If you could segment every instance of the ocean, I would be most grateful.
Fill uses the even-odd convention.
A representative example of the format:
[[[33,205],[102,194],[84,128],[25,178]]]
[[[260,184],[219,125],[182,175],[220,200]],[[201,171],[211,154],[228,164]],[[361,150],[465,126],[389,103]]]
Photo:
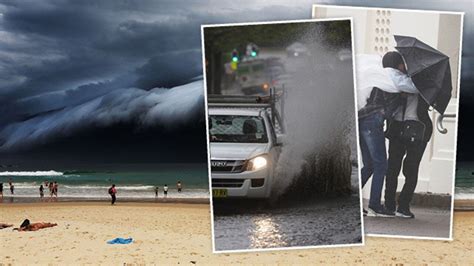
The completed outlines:
[[[474,200],[474,162],[457,162],[456,167],[455,193],[455,199]]]
[[[95,199],[109,199],[108,189],[112,184],[116,184],[117,192],[117,198],[136,199],[134,200],[155,198],[154,187],[159,186],[159,197],[163,198],[163,187],[166,183],[169,187],[168,198],[193,198],[198,199],[209,198],[207,167],[206,164],[180,164],[178,165],[163,165],[152,167],[146,167],[146,170],[137,170],[129,171],[121,169],[120,171],[108,170],[94,171],[74,170],[24,171],[0,171],[0,180],[3,184],[4,188],[3,192],[4,196],[11,196],[8,181],[11,179],[14,185],[15,198],[30,198],[39,197],[39,186],[46,181],[58,181],[58,195],[60,198]],[[176,182],[181,181],[183,189],[181,193],[177,193]],[[49,197],[49,190],[45,188],[45,197]]]
[[[23,171],[0,171],[0,181],[4,187],[3,193],[6,198],[10,195],[8,183],[11,177],[15,188],[15,198],[34,198],[39,196],[39,186],[46,181],[57,181],[59,185],[58,193],[59,197],[83,199],[109,199],[108,189],[112,183],[116,184],[118,192],[117,197],[140,200],[155,198],[154,187],[159,186],[159,197],[163,197],[163,187],[166,183],[169,188],[168,198],[199,199],[209,199],[207,168],[206,164],[181,164],[177,165],[162,165],[158,167],[145,167],[146,170],[137,170],[136,166],[132,172],[122,169],[116,171],[112,170],[88,171],[75,170]],[[463,199],[474,200],[474,162],[457,162],[456,175],[455,199]],[[183,193],[177,193],[176,184],[179,179],[183,185]],[[45,197],[49,197],[49,190],[45,188]]]

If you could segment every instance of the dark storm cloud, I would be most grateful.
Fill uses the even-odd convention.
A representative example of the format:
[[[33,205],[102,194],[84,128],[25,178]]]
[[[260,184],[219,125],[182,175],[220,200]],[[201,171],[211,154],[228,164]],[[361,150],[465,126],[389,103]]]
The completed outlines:
[[[76,4],[58,1],[30,1],[28,2],[14,2],[3,15],[4,22],[3,27],[10,31],[26,34],[30,33],[32,34],[65,39],[71,38],[80,39],[85,35],[98,35],[104,30],[107,25],[102,17],[98,14],[100,11],[85,5],[81,6]]]
[[[137,84],[140,87],[154,87],[158,85],[169,87],[175,86],[178,84],[186,83],[197,76],[202,74],[201,50],[192,50],[190,51],[171,53],[152,57],[148,62],[137,70],[138,77]]]
[[[76,136],[85,130],[94,132],[93,128],[120,128],[121,122],[136,127],[151,127],[162,126],[172,130],[177,127],[201,130],[203,115],[203,90],[201,81],[193,82],[202,74],[200,31],[200,24],[291,19],[309,17],[310,0],[290,8],[283,0],[271,3],[220,1],[75,1],[47,0],[43,1],[4,1],[0,3],[0,113],[0,152],[6,152],[50,142],[58,138]]]
[[[178,18],[170,18],[174,23],[166,24],[160,24],[156,22],[141,22],[133,20],[121,23],[110,33],[102,37],[94,44],[102,51],[129,57],[147,57],[151,55],[172,51],[184,50],[198,47],[196,42],[200,37],[200,32],[197,26],[199,24],[198,20],[187,18],[182,19]],[[140,49],[136,48],[138,43]]]
[[[10,124],[0,131],[0,152],[5,150],[21,148],[37,143],[45,143],[53,138],[62,137],[67,137],[81,130],[93,128],[104,128],[118,124],[135,124],[140,128],[150,127],[160,125],[168,130],[172,130],[190,124],[194,125],[197,121],[202,120],[203,108],[202,81],[196,81],[185,85],[169,89],[156,88],[149,91],[133,88],[119,89],[77,105],[67,106],[53,112],[49,112],[29,119],[25,121]]]
[[[198,1],[185,2],[151,1],[92,1],[88,2],[62,1],[43,1],[39,2],[12,2],[8,5],[0,5],[2,35],[0,56],[0,103],[51,91],[71,89],[86,83],[110,80],[117,76],[128,75],[155,56],[172,52],[186,51],[192,49],[200,49],[200,24],[205,23],[252,20],[253,21],[277,17],[282,19],[301,16],[301,8],[289,9],[283,6],[267,6],[268,11],[263,13],[257,4],[244,2],[239,11],[234,11],[229,3],[208,2],[209,7]],[[179,70],[184,72],[188,69],[184,67]],[[196,59],[200,61],[200,56],[196,53]],[[166,66],[166,62],[160,64]]]
[[[5,1],[0,2],[0,151],[14,150],[21,146],[47,142],[63,136],[80,136],[77,132],[96,127],[120,128],[119,123],[129,123],[135,126],[144,127],[161,124],[165,126],[180,126],[187,130],[187,125],[192,124],[193,130],[202,130],[192,122],[202,115],[202,84],[198,82],[182,87],[174,88],[170,91],[152,88],[180,86],[187,83],[201,72],[200,37],[200,24],[262,21],[309,18],[311,13],[310,8],[314,1],[306,0],[289,2],[284,0],[260,1],[207,0],[171,1],[157,0],[123,1],[119,0],[81,1],[48,0],[40,1]],[[333,4],[359,5],[413,8],[414,2],[407,1],[397,2],[396,6],[390,1],[349,1],[324,1]],[[472,44],[472,10],[458,10],[467,12],[465,21],[464,52]],[[424,1],[416,6],[425,5],[429,9],[452,9],[449,1]],[[472,76],[472,59],[466,68],[463,58],[463,80],[466,73]],[[461,108],[472,92],[468,93],[463,86],[461,90]],[[472,136],[460,127],[460,136]],[[463,6],[469,6],[472,2],[463,0]],[[461,121],[465,129],[473,126]],[[195,147],[203,149],[202,142]],[[187,150],[194,148],[190,142]],[[467,83],[473,84],[472,77]],[[191,130],[189,134],[196,134]]]

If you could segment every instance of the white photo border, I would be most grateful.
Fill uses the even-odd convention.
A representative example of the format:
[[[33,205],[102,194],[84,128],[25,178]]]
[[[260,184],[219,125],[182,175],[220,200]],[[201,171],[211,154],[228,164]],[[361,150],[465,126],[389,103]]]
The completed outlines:
[[[203,75],[203,85],[205,104],[207,149],[209,190],[210,196],[211,229],[212,247],[212,252],[216,254],[227,253],[258,252],[278,251],[307,249],[326,248],[349,247],[360,247],[365,245],[365,237],[363,213],[362,188],[361,184],[360,167],[358,167],[359,203],[360,207],[361,235],[362,240],[361,243],[309,246],[284,247],[278,248],[262,248],[250,249],[228,250],[216,250],[214,228],[214,216],[212,190],[211,163],[209,132],[208,100],[207,93],[207,84],[205,50],[204,29],[214,27],[224,27],[243,26],[260,25],[281,24],[298,23],[313,22],[336,21],[341,21],[346,20],[350,21],[351,31],[352,66],[353,74],[353,89],[356,93],[355,76],[355,65],[354,34],[353,17],[345,17],[343,18],[333,18],[311,19],[292,20],[280,21],[255,22],[237,23],[213,24],[205,24],[201,25],[201,36]],[[354,95],[354,117],[357,121],[357,116],[356,95]],[[357,140],[358,138],[358,123],[356,122]]]
[[[453,241],[453,230],[454,208],[455,186],[456,172],[455,174],[457,161],[456,158],[457,154],[459,117],[459,106],[460,90],[461,72],[462,50],[464,19],[465,12],[447,11],[427,10],[409,9],[397,8],[375,7],[347,6],[341,5],[313,4],[311,13],[313,19],[315,16],[315,11],[316,7],[348,9],[365,10],[373,10],[382,9],[391,11],[404,12],[429,13],[440,14],[461,15],[460,32],[460,40],[458,58],[457,92],[456,98],[456,114],[457,116],[454,136],[455,145],[454,150],[452,183],[450,217],[450,228],[449,237],[445,238],[441,237],[426,237],[403,235],[375,234],[366,234],[367,236],[374,237],[399,238],[408,239],[430,240],[447,241]],[[360,148],[358,143],[358,156],[360,159]],[[357,89],[354,87],[356,91],[354,96],[357,96]],[[353,57],[353,63],[355,63],[355,57]],[[356,123],[358,129],[358,117]],[[361,169],[359,166],[359,175]],[[353,49],[355,47],[353,42]],[[354,49],[352,53],[355,53]],[[357,111],[355,116],[357,117]]]

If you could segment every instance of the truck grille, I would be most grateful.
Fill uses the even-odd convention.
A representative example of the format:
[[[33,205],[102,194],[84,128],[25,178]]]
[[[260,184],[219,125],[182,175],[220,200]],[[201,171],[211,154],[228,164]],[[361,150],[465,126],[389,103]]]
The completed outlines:
[[[244,171],[246,166],[246,161],[242,160],[212,160],[211,163],[211,172],[219,172],[236,173],[240,173]]]
[[[243,186],[244,180],[245,179],[212,179],[212,187],[234,187],[234,188]]]

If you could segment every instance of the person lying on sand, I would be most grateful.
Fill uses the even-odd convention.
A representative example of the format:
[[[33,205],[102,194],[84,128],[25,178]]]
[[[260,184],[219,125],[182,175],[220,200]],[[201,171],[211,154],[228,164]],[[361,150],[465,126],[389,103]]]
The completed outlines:
[[[11,227],[14,225],[10,224],[0,223],[0,229],[9,228],[7,227]]]
[[[19,228],[15,228],[12,230],[23,231],[35,231],[46,228],[57,226],[57,224],[55,223],[46,223],[42,222],[36,223],[30,223],[28,219],[26,219],[20,226]]]

